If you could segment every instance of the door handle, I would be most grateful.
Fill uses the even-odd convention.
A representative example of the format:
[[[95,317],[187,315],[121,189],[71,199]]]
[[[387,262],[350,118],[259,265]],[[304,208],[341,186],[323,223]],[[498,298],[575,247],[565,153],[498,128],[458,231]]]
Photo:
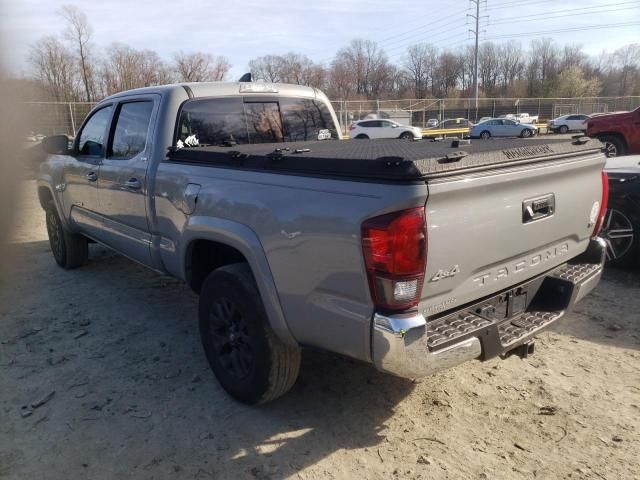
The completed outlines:
[[[132,178],[125,182],[125,186],[130,189],[135,190],[139,189],[141,188],[141,184],[139,180],[135,178]]]
[[[86,177],[89,182],[93,182],[97,181],[98,177],[96,173],[94,172],[90,172],[86,174]]]

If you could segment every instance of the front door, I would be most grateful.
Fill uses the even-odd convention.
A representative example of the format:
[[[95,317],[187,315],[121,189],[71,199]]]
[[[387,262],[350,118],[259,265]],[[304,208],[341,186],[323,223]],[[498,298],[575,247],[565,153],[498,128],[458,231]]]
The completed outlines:
[[[89,236],[94,236],[98,234],[101,228],[101,218],[98,212],[97,187],[100,166],[105,154],[108,134],[108,128],[113,112],[113,105],[108,105],[92,113],[79,132],[74,148],[76,154],[74,159],[69,161],[64,170],[64,181],[63,202],[66,215],[76,227]]]
[[[118,103],[114,117],[107,154],[101,166],[98,182],[98,200],[99,210],[103,217],[103,229],[99,240],[126,254],[133,259],[147,265],[151,264],[150,250],[151,238],[147,217],[146,199],[147,195],[147,170],[152,132],[152,118],[157,102],[153,96]]]

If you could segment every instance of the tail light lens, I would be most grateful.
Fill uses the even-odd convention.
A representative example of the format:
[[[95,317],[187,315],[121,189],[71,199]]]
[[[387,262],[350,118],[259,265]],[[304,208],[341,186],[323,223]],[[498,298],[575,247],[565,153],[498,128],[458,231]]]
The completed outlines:
[[[427,238],[425,209],[420,207],[387,214],[366,220],[361,228],[364,257],[372,299],[377,308],[387,310],[404,310],[416,307],[419,301],[425,274],[427,250]]]
[[[592,237],[596,237],[600,233],[608,205],[609,187],[608,177],[607,172],[603,170],[601,174],[602,180],[602,196],[599,210],[598,215],[592,235]]]

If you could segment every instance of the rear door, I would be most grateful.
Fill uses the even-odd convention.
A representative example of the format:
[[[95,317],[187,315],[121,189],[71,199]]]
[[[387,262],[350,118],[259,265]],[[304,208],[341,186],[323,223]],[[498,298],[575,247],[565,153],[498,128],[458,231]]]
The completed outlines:
[[[93,236],[100,232],[101,226],[101,217],[98,211],[97,185],[100,167],[105,155],[107,142],[109,124],[113,113],[113,105],[106,105],[93,112],[85,122],[77,136],[74,148],[76,153],[75,160],[69,161],[64,170],[64,180],[63,203],[68,216],[75,225],[86,234]]]
[[[117,106],[110,134],[110,139],[106,157],[103,161],[98,182],[98,198],[99,210],[103,217],[103,226],[99,240],[126,254],[130,257],[146,265],[150,264],[150,247],[151,237],[148,224],[146,203],[147,193],[147,171],[149,154],[153,132],[153,120],[159,101],[159,95],[150,95],[120,102]]]

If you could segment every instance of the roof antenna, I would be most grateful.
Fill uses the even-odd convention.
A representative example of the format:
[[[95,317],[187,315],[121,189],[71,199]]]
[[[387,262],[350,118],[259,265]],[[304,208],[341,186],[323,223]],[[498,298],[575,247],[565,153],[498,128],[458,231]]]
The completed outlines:
[[[242,76],[239,80],[239,82],[252,82],[252,74],[249,72],[242,75]]]

